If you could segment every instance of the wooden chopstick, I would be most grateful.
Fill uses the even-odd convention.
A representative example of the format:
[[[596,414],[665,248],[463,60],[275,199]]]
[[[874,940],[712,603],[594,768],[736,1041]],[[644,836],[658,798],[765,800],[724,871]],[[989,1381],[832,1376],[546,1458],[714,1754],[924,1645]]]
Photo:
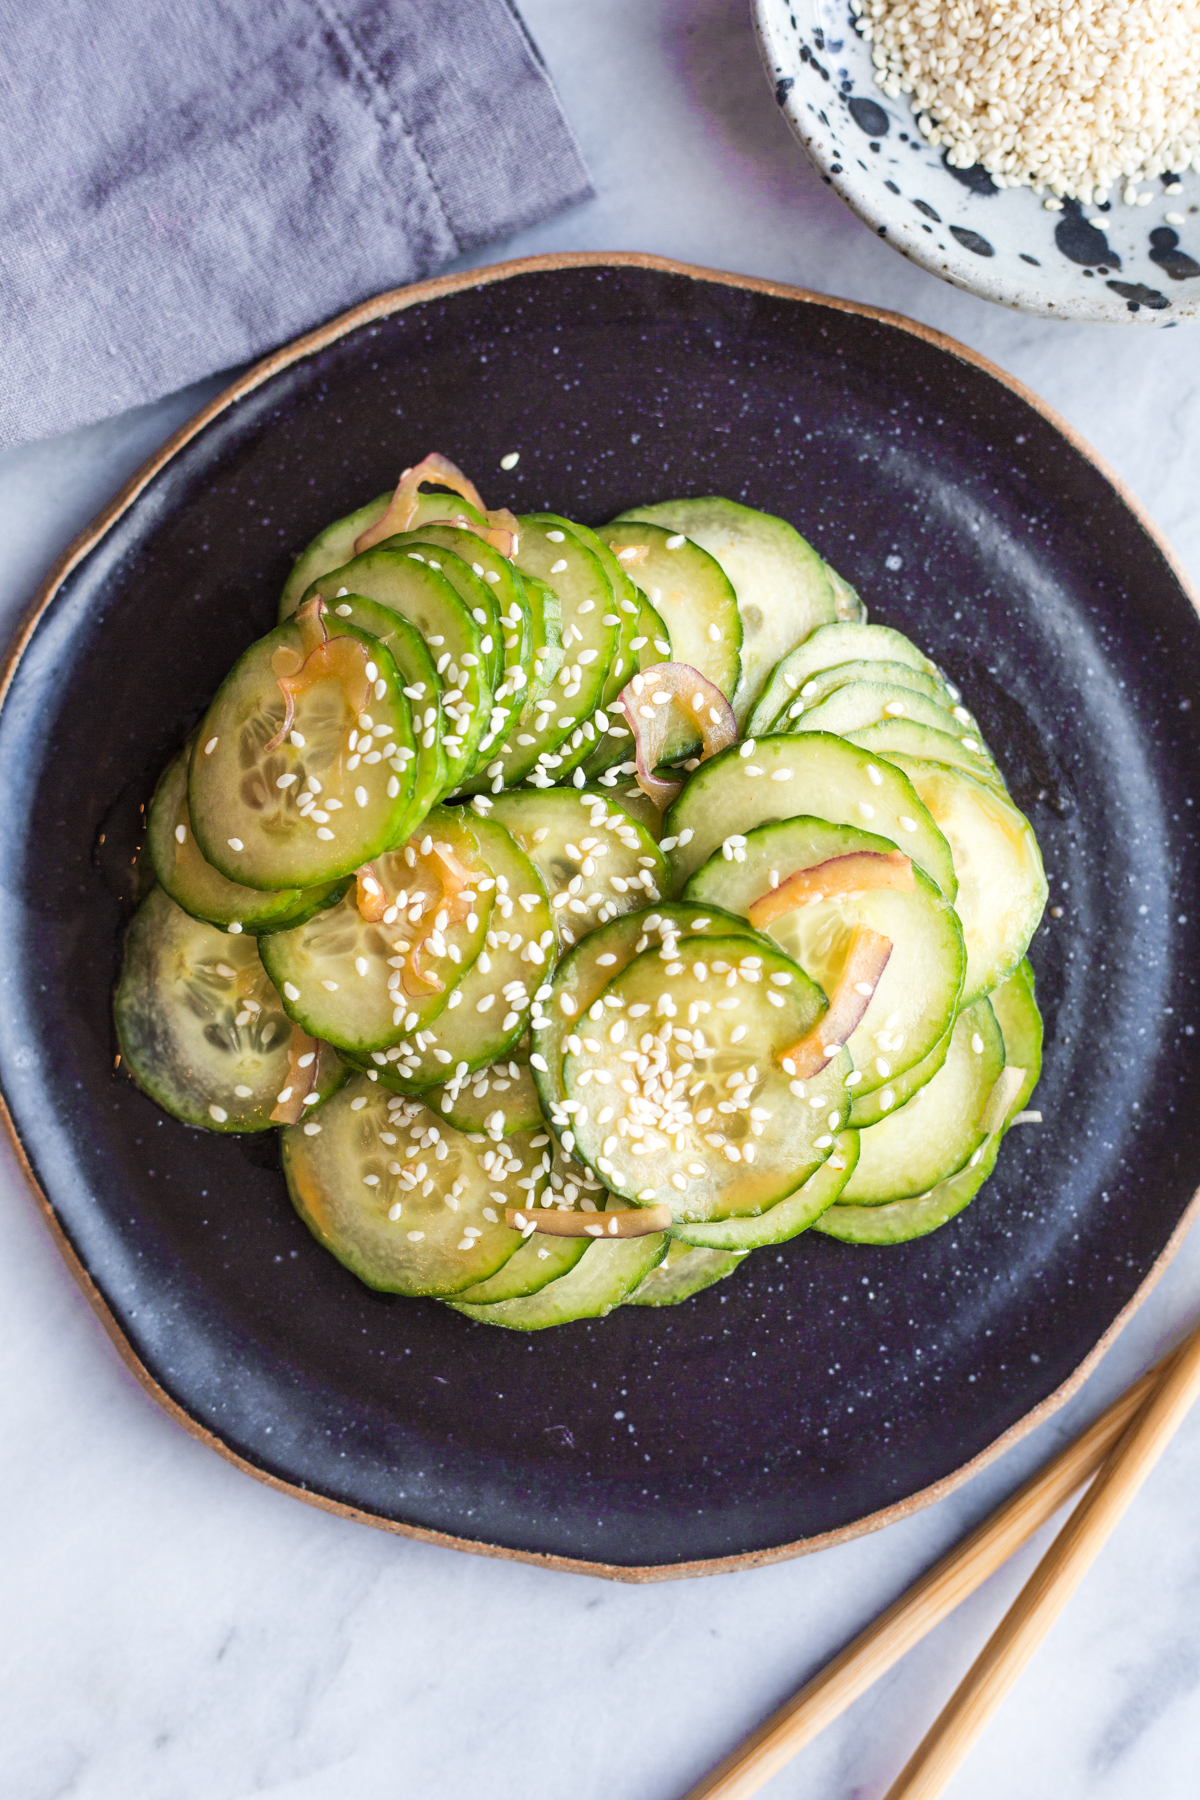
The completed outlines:
[[[1154,1466],[1200,1391],[1200,1326],[1180,1346],[1154,1392],[1132,1422],[1001,1623],[888,1794],[885,1800],[933,1800],[942,1790],[1055,1621]]]
[[[989,1577],[1081,1487],[1092,1478],[1145,1403],[1175,1365],[1178,1349],[1153,1367],[1105,1410],[1080,1436],[1062,1450],[935,1565],[689,1792],[684,1800],[747,1800]]]

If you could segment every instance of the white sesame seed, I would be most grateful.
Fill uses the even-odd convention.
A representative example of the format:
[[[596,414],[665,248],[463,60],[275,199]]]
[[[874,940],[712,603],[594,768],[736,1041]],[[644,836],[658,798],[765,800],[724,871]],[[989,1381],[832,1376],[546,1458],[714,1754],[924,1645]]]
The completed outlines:
[[[684,534],[676,534],[669,537],[665,540],[665,548],[669,550],[674,550],[683,546],[686,541]]]
[[[907,816],[901,815],[898,820],[899,825],[905,830],[909,832],[915,832],[917,829],[917,824],[915,820]]]
[[[240,852],[244,850],[244,843],[240,838],[232,837],[227,840],[228,846],[236,852]]]
[[[216,1122],[221,1123],[225,1122],[228,1117],[228,1112],[217,1104],[210,1104],[208,1110],[210,1115]]]

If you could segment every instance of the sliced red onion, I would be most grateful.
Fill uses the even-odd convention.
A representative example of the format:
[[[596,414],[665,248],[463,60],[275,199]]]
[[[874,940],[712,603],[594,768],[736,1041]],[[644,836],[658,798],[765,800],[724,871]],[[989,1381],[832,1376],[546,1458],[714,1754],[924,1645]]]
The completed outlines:
[[[307,1093],[311,1091],[317,1076],[320,1043],[294,1024],[289,1052],[288,1072],[282,1092],[287,1098],[278,1100],[270,1116],[273,1122],[284,1124],[295,1124],[305,1115],[304,1099]],[[302,1069],[300,1064],[305,1056],[311,1060]]]
[[[363,531],[355,541],[355,554],[360,554],[385,539],[407,531],[411,528],[419,507],[419,491],[423,483],[435,483],[456,493],[481,512],[486,510],[477,489],[456,465],[438,453],[431,453],[415,466],[404,470],[387,508],[378,521]]]
[[[318,596],[297,610],[293,621],[301,631],[302,653],[281,644],[273,654],[272,663],[285,704],[284,719],[278,731],[264,746],[266,753],[278,749],[291,731],[294,722],[296,698],[321,680],[334,679],[341,684],[347,702],[355,716],[365,709],[372,688],[366,672],[370,656],[367,646],[358,639],[347,637],[329,638],[324,621],[325,604]]]
[[[763,929],[778,917],[812,902],[852,892],[884,888],[912,892],[915,886],[910,859],[898,850],[888,852],[856,852],[828,859],[819,864],[798,870],[753,903],[748,912],[749,921],[757,929]]]
[[[780,1061],[786,1073],[802,1079],[816,1076],[845,1044],[865,1015],[892,951],[891,939],[864,926],[858,926],[852,935],[848,955],[824,1016],[806,1036],[782,1053]]]
[[[695,725],[702,740],[701,762],[736,741],[737,727],[732,708],[723,692],[691,665],[662,662],[634,675],[615,702],[624,712],[634,736],[638,785],[662,810],[680,793],[682,782],[662,778],[653,774],[665,747],[672,719],[672,706],[678,707]]]

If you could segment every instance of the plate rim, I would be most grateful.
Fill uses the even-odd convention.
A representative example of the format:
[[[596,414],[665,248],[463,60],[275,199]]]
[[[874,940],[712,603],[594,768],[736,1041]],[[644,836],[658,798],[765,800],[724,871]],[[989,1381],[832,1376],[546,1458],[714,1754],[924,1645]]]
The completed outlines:
[[[70,574],[120,520],[157,474],[211,423],[276,374],[364,326],[433,299],[525,275],[579,269],[639,269],[711,283],[864,317],[915,337],[979,370],[1029,405],[1103,477],[1162,556],[1199,618],[1200,597],[1164,534],[1135,495],[1079,432],[1022,382],[952,336],[895,312],[809,289],[642,252],[575,252],[545,253],[444,275],[378,294],[273,351],[246,370],[184,424],[136,472],[62,554],[40,586],[10,642],[0,668],[0,709],[6,704],[17,670],[41,618]],[[188,1412],[141,1360],[82,1260],[30,1162],[4,1093],[0,1088],[0,1125],[57,1249],[121,1359],[142,1389],[189,1435],[262,1484],[329,1513],[425,1543],[539,1567],[637,1584],[754,1569],[842,1544],[914,1515],[960,1488],[1072,1399],[1159,1281],[1200,1213],[1200,1186],[1141,1283],[1086,1356],[1053,1392],[967,1461],[927,1487],[836,1529],[768,1548],[681,1563],[617,1564],[513,1548],[388,1518],[282,1478],[243,1455]]]

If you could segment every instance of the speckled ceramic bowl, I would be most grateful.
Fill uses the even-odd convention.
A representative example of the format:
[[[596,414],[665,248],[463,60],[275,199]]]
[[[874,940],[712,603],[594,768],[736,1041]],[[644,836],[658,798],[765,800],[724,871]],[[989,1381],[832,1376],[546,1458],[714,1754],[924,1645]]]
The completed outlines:
[[[907,99],[889,100],[875,83],[870,46],[859,35],[847,0],[753,0],[761,51],[779,103],[813,163],[857,215],[902,254],[952,284],[1019,310],[1082,321],[1165,326],[1200,318],[1200,174],[1161,178],[1140,186],[1155,196],[1146,206],[1127,206],[1115,196],[1104,209],[1068,201],[1054,213],[1029,189],[998,190],[983,169],[952,170],[918,133]],[[1180,178],[1183,192],[1167,196],[1161,189]]]

